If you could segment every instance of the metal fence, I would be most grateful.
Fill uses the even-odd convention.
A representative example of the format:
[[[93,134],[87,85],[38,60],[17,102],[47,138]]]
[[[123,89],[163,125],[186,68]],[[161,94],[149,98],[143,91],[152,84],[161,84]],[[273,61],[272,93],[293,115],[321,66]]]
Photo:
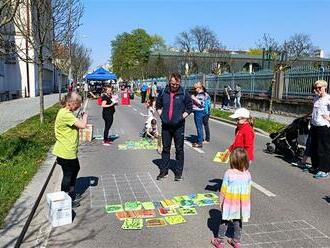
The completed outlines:
[[[274,74],[272,70],[265,70],[263,71],[259,71],[255,73],[242,72],[232,73],[225,73],[219,76],[213,75],[197,75],[183,76],[182,81],[184,88],[191,89],[196,82],[205,80],[205,86],[210,93],[218,93],[223,92],[224,86],[228,86],[232,89],[234,89],[235,85],[239,84],[242,90],[242,93],[248,95],[269,95],[271,91],[271,84]],[[308,67],[297,67],[286,71],[279,76],[284,80],[283,87],[283,98],[313,96],[312,85],[316,80],[323,79],[330,83],[330,67],[324,68],[320,70]],[[158,85],[165,86],[167,82],[166,77],[157,79],[139,80],[140,83],[144,82],[151,83],[156,81]],[[277,78],[277,83],[279,83],[280,78]]]
[[[314,82],[321,79],[325,80],[330,84],[330,69],[329,67],[318,70],[312,68],[300,67],[296,67],[298,68],[293,68],[289,70],[284,73],[283,96],[284,98],[301,97],[312,96],[313,94],[312,87]]]

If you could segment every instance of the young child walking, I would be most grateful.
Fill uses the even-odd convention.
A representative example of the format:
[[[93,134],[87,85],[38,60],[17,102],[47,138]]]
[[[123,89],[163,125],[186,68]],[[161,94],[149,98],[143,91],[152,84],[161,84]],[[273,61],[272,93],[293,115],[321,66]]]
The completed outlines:
[[[227,150],[231,153],[235,148],[240,147],[245,149],[248,155],[248,160],[253,162],[254,158],[254,148],[255,134],[253,128],[253,120],[250,114],[250,111],[245,108],[239,108],[233,113],[235,114],[228,116],[231,118],[236,120],[237,124],[235,132],[235,136],[234,140],[232,144]]]
[[[248,171],[249,165],[248,155],[245,149],[241,148],[236,148],[231,152],[230,159],[230,169],[227,170],[224,175],[220,192],[220,207],[222,214],[218,236],[211,240],[211,244],[217,248],[224,248],[225,236],[229,223],[232,223],[234,227],[234,234],[232,239],[228,239],[227,241],[233,248],[241,248],[240,240],[241,238],[242,222],[248,222],[250,215],[250,200],[251,186],[252,182],[250,172]]]

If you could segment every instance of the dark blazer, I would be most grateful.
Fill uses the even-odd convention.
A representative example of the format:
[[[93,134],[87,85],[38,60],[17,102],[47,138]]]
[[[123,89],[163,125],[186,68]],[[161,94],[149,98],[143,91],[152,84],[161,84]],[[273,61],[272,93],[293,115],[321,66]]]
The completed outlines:
[[[159,94],[157,98],[156,105],[156,109],[162,109],[162,113],[160,117],[163,125],[174,126],[179,126],[183,124],[184,124],[183,113],[186,112],[189,114],[192,112],[192,102],[190,94],[181,86],[180,85],[179,89],[174,98],[174,104],[173,113],[171,121],[170,121],[168,117],[170,102],[170,91],[169,86],[166,86]]]

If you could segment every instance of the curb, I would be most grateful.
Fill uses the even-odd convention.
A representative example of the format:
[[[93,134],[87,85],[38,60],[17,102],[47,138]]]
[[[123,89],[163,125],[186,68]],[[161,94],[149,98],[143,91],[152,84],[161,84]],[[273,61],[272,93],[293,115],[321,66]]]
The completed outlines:
[[[210,118],[216,120],[227,123],[228,124],[232,124],[230,125],[236,126],[236,122],[232,121],[222,118],[214,116],[211,116],[210,114]],[[269,133],[266,132],[258,128],[254,128],[254,130],[258,133],[263,134],[261,135],[265,135],[269,137]]]

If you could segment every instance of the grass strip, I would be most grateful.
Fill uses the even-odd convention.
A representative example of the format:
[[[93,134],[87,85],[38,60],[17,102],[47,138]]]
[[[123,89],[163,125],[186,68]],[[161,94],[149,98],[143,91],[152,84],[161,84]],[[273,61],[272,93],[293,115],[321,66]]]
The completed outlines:
[[[51,146],[55,143],[54,130],[54,124],[56,116],[60,106],[57,104],[45,110],[45,120],[44,124],[40,124],[39,114],[30,118],[15,127],[0,135],[0,208],[0,227],[4,226],[4,220],[9,211],[24,189],[38,170],[45,158]]]
[[[278,123],[270,120],[258,118],[255,118],[255,120],[254,127],[262,130],[269,133],[275,132],[282,128],[286,126],[285,124]],[[228,117],[234,113],[232,113],[228,112],[220,110],[221,109],[211,109],[211,116],[219,117],[224,119],[233,121],[234,120]]]

